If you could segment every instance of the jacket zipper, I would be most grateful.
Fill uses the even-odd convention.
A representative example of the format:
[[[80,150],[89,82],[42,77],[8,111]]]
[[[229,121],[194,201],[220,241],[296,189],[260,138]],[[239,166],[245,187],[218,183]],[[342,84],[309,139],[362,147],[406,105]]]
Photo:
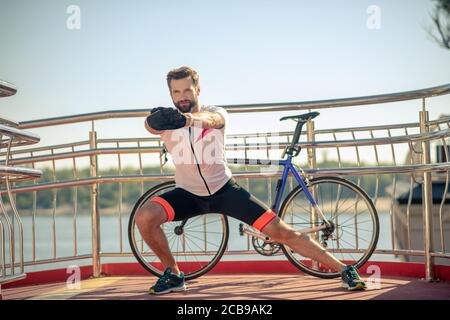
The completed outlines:
[[[189,127],[189,137],[191,149],[193,153],[196,163],[199,174],[202,179],[207,190],[209,195],[211,195],[210,189],[209,188],[201,172],[199,163],[198,162],[194,149],[191,138],[191,127]]]

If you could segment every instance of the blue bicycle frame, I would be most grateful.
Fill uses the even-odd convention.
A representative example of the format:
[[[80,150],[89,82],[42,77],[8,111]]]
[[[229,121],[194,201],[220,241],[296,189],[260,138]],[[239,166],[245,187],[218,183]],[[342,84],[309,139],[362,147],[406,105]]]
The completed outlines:
[[[278,164],[284,167],[281,180],[277,185],[277,192],[275,197],[275,201],[272,207],[273,211],[278,214],[281,205],[282,197],[284,191],[288,175],[290,171],[300,186],[302,187],[303,191],[314,209],[316,209],[325,223],[323,226],[310,229],[306,232],[312,232],[326,228],[329,224],[329,221],[325,217],[317,203],[307,187],[304,180],[300,175],[292,163],[292,155],[289,154],[286,160],[279,160]]]

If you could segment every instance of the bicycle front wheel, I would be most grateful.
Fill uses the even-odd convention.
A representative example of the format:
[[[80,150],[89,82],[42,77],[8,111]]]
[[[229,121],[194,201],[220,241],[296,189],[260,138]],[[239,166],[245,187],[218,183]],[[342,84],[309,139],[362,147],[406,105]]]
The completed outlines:
[[[190,280],[205,274],[217,264],[225,251],[229,235],[229,229],[227,217],[221,214],[208,213],[191,218],[185,221],[180,221],[166,222],[161,226],[165,234],[168,241],[169,247],[181,271],[184,272],[186,280]],[[135,218],[137,210],[154,197],[171,190],[175,188],[175,182],[166,182],[156,186],[145,193],[136,203],[131,213],[128,228],[128,234],[130,246],[134,255],[140,264],[148,271],[157,276],[161,276],[164,271],[164,266],[156,255],[146,243],[142,237],[135,223]]]
[[[353,265],[358,268],[368,261],[376,247],[379,234],[379,221],[375,207],[367,194],[359,187],[348,180],[336,177],[322,177],[309,180],[308,189],[313,196],[326,219],[333,224],[330,228],[308,234],[311,238],[318,242],[339,260],[348,265]],[[324,224],[323,218],[313,208],[301,186],[297,186],[288,195],[284,201],[280,210],[280,218],[298,232]],[[335,278],[340,276],[339,272],[292,251],[289,247],[282,245],[283,250],[289,261],[305,273],[322,278]]]

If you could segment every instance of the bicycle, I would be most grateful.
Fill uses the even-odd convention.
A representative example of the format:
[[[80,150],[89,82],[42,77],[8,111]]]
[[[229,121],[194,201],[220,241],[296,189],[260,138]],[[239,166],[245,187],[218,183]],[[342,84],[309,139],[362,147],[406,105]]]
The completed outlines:
[[[379,235],[379,221],[376,209],[372,201],[363,189],[349,180],[332,176],[309,179],[304,175],[302,177],[292,162],[292,158],[300,153],[301,147],[297,146],[303,126],[308,121],[318,116],[318,111],[304,114],[282,117],[279,121],[291,119],[297,122],[293,138],[290,145],[286,147],[278,164],[284,167],[281,178],[277,181],[275,200],[270,208],[285,222],[302,234],[308,234],[325,248],[346,264],[351,264],[360,269],[369,259],[376,247]],[[194,279],[210,271],[220,260],[226,249],[230,233],[228,219],[224,214],[209,213],[186,220],[163,224],[170,248],[180,268],[184,271],[186,280]],[[291,263],[305,273],[322,278],[338,278],[340,273],[296,253],[286,246],[278,244],[250,226],[246,227],[241,222],[238,234],[251,236],[253,246],[258,253],[268,256],[277,254],[280,248]],[[175,187],[175,181],[169,181],[157,185],[149,190],[138,199],[131,213],[128,228],[130,246],[135,257],[144,268],[156,276],[161,276],[164,271],[163,265],[144,242],[135,224],[134,220],[137,209],[150,199]],[[282,199],[289,173],[294,177],[298,185]],[[283,159],[287,154],[287,160]]]

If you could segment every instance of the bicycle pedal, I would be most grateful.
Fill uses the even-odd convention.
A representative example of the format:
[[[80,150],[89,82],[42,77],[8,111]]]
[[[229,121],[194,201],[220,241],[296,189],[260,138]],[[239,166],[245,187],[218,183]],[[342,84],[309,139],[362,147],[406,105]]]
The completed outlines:
[[[243,236],[244,234],[244,228],[243,223],[240,223],[239,226],[239,232],[240,236]]]

